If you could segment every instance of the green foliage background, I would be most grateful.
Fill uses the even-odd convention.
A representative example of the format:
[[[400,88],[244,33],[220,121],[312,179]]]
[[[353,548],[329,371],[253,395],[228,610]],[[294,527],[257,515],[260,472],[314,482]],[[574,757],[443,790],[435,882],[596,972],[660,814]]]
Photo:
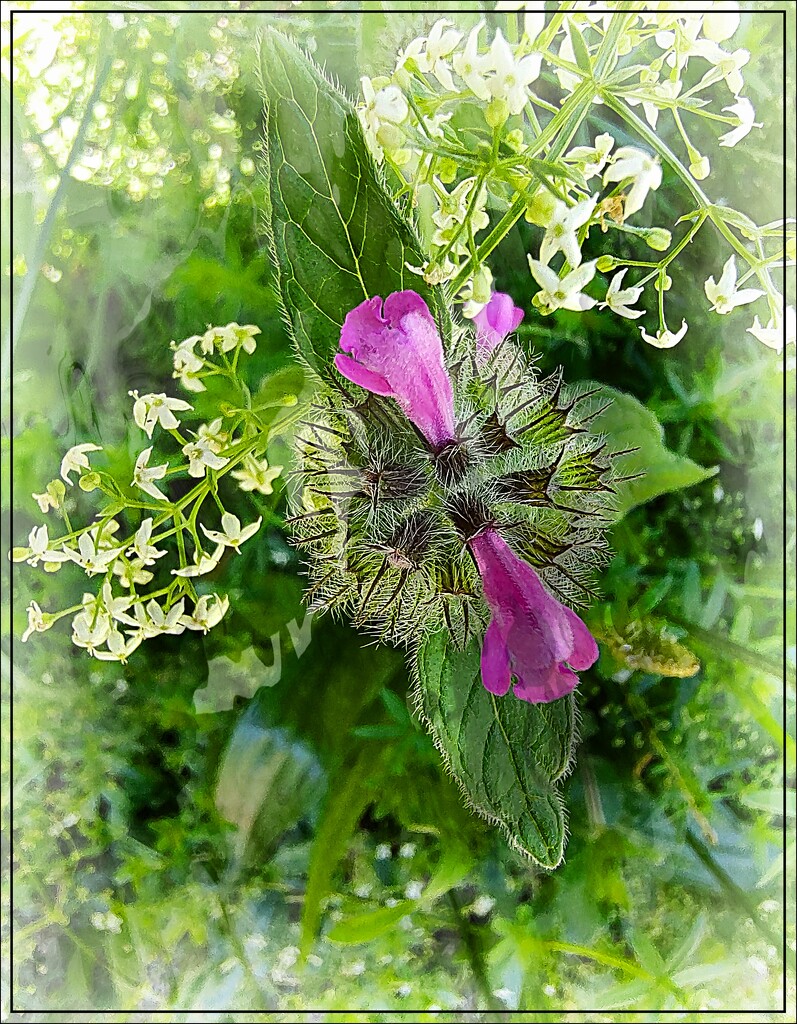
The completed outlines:
[[[794,485],[782,493],[784,377],[774,355],[745,334],[745,314],[709,319],[701,283],[727,256],[706,231],[673,274],[672,321],[688,318],[690,330],[680,347],[664,353],[643,345],[633,324],[602,313],[527,316],[519,336],[549,371],[562,363],[567,380],[592,379],[639,398],[663,425],[668,446],[719,475],[633,507],[613,532],[614,557],[589,622],[603,642],[601,660],[580,685],[581,748],[566,790],[571,832],[565,864],[552,875],[533,869],[499,834],[465,810],[430,741],[409,711],[407,671],[399,652],[367,646],[349,625],[317,620],[304,650],[300,563],[283,536],[280,499],[238,498],[241,518],[264,514],[272,525],[223,570],[232,613],[211,635],[149,640],[125,668],[90,661],[57,629],[20,647],[26,603],[64,603],[65,577],[15,570],[13,608],[3,605],[4,637],[14,634],[14,955],[13,1006],[31,1019],[63,1019],[69,1009],[162,1011],[217,1010],[243,1021],[249,1011],[350,1010],[349,1019],[374,1019],[376,1011],[456,1020],[458,1010],[633,1011],[641,1021],[676,1007],[698,1021],[705,1010],[752,1009],[773,1020],[783,993],[783,827],[794,824],[793,772],[794,734],[784,737],[782,656],[788,650],[787,716],[794,723],[794,634],[784,635],[782,565],[794,558]],[[434,15],[385,15],[377,3],[341,3],[328,15],[252,3],[254,11],[181,15],[136,13],[127,4],[122,28],[102,14],[69,14],[48,66],[35,67],[33,13],[14,17],[14,94],[2,78],[3,120],[13,111],[13,191],[14,245],[1,253],[15,297],[13,476],[10,465],[11,420],[3,437],[3,510],[13,511],[15,544],[40,520],[30,496],[55,474],[64,449],[81,440],[102,443],[122,472],[140,445],[126,392],[172,390],[169,343],[231,318],[263,328],[249,371],[252,389],[278,370],[302,387],[277,306],[262,223],[266,184],[254,170],[263,114],[256,78],[255,25],[276,24],[300,40],[352,96],[360,73],[378,74]],[[784,65],[780,18],[762,3],[748,6],[736,43],[754,53],[745,81],[765,129],[716,159],[711,193],[763,223],[778,216],[783,173],[779,109]],[[495,283],[529,311],[534,287],[524,267],[535,229],[523,224],[505,243]],[[677,183],[667,178],[650,202],[652,223],[672,223],[686,208]],[[106,165],[86,175],[63,133],[105,152]],[[206,687],[228,694],[229,711],[205,712],[193,697]],[[2,665],[6,687],[13,652],[4,640]],[[3,737],[8,750],[10,704],[4,702]],[[597,107],[588,134],[607,128]],[[51,127],[35,113],[50,106]]]

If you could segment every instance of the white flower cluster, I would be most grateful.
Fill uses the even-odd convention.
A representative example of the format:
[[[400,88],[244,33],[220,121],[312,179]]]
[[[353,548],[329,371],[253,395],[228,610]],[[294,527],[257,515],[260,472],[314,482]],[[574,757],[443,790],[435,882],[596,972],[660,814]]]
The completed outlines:
[[[197,393],[207,390],[202,377],[218,374],[218,369],[205,358],[218,354],[233,353],[233,366],[237,361],[238,352],[242,350],[248,354],[252,354],[256,347],[255,336],[260,333],[260,328],[252,325],[241,326],[233,321],[223,327],[210,327],[201,335],[194,335],[178,343],[172,342],[174,369],[173,378],[178,379],[186,390]]]
[[[623,146],[613,152],[615,141],[611,134],[605,133],[596,137],[593,146],[578,146],[564,155],[567,164],[581,173],[586,182],[599,175],[604,187],[614,186],[602,200],[598,191],[589,194],[570,186],[568,202],[545,195],[540,196],[527,213],[527,219],[545,228],[537,259],[529,257],[530,270],[541,289],[534,298],[535,305],[544,315],[559,309],[582,311],[596,307],[597,300],[585,294],[584,289],[594,278],[600,260],[583,263],[581,250],[591,226],[600,223],[606,231],[606,219],[622,227],[631,216],[641,210],[650,191],[658,188],[663,177],[659,160],[644,150],[631,146]],[[643,315],[644,310],[631,308],[642,296],[643,286],[623,287],[626,267],[612,278],[600,308],[608,308],[620,316],[635,319]],[[652,248],[667,249],[671,240],[670,233],[662,228],[636,229]],[[558,270],[551,268],[551,261],[561,252],[562,262]],[[559,185],[566,190],[567,182],[563,181]]]
[[[374,158],[389,165],[402,191],[408,193],[430,258],[423,267],[407,266],[430,284],[451,284],[468,318],[477,315],[492,295],[492,275],[485,260],[520,215],[545,230],[539,250],[529,256],[529,268],[539,287],[534,302],[539,311],[605,309],[632,320],[644,316],[643,291],[651,283],[660,324],[654,333],[640,327],[641,338],[655,347],[670,348],[686,336],[687,323],[671,331],[664,316],[664,295],[672,283],[666,269],[706,222],[729,215],[721,231],[742,234],[718,281],[712,275],[705,284],[712,311],[720,315],[762,298],[770,310],[763,324],[757,315],[748,333],[777,349],[793,339],[794,309],[786,308],[768,270],[779,258],[761,247],[764,229],[751,236],[733,212],[709,204],[697,183],[710,175],[710,160],[690,139],[690,118],[719,125],[718,146],[732,148],[760,124],[743,88],[750,52],[730,42],[742,23],[736,3],[704,4],[697,0],[595,4],[582,0],[551,18],[540,0],[500,0],[495,12],[514,12],[506,22],[500,17],[479,21],[466,33],[442,17],[401,50],[392,77],[362,80],[363,102],[357,110]],[[672,233],[664,227],[635,226],[633,220],[663,180],[663,162],[687,166],[701,207],[671,253]],[[580,251],[591,229],[631,234],[665,255],[657,262],[602,257],[584,262]],[[640,144],[616,145],[612,133],[599,134],[591,144],[566,148],[591,103],[607,105],[640,137]],[[653,132],[665,116],[672,119],[686,155],[676,154]],[[597,271],[616,270],[601,301],[590,294]],[[737,282],[737,262],[748,251],[750,257]],[[551,81],[558,80],[562,94],[551,103]],[[627,281],[629,267],[648,269]],[[773,224],[765,237],[776,237]]]
[[[245,526],[220,504],[217,479],[229,471],[242,490],[269,494],[282,467],[271,467],[259,455],[264,431],[243,408],[225,410],[232,423],[225,429],[223,416],[201,425],[186,438],[178,415],[193,410],[190,404],[162,393],[141,395],[133,390],[133,420],[151,441],[156,430],[170,434],[178,443],[185,460],[173,465],[152,459],[155,443],[139,452],[130,485],[137,492],[131,497],[108,472],[95,469],[91,461],[104,448],[89,442],[70,447],[61,461],[60,480],[51,481],[42,493],[32,495],[43,514],[55,510],[63,520],[67,532],[53,540],[46,524],[31,529],[26,547],[12,549],[12,559],[54,573],[70,562],[80,567],[89,579],[102,578],[95,593],[85,593],[79,606],[47,613],[33,600],[28,607],[28,625],[21,638],[50,629],[59,619],[71,615],[73,643],[97,659],[125,662],[143,640],[163,634],[179,634],[187,629],[206,633],[221,621],[230,606],[227,596],[198,594],[192,580],[215,571],[227,549],[240,553],[241,545],[259,532],[263,517]],[[193,372],[207,374],[222,372],[236,381],[235,366],[240,351],[254,352],[257,327],[228,324],[172,346],[176,363],[197,346],[204,356]],[[99,491],[112,500],[89,527],[74,530],[71,524],[69,489],[77,483],[82,491]],[[176,541],[179,564],[162,575],[158,588],[146,594],[139,591],[153,582],[160,561],[171,552],[161,544],[170,539]],[[162,488],[173,473],[195,482],[191,491],[173,503]],[[221,512],[218,529],[197,521],[204,500],[212,495]],[[118,517],[122,512],[138,526],[125,538]],[[192,378],[194,392],[205,388],[198,378]],[[215,355],[222,360],[221,369],[206,358]],[[191,545],[192,553],[188,558],[186,541]],[[205,541],[213,546],[211,551],[204,550]]]

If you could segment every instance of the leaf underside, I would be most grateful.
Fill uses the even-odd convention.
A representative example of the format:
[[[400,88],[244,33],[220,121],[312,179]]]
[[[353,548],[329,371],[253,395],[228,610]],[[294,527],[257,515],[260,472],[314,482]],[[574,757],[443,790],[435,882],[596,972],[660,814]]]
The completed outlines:
[[[566,821],[558,782],[570,765],[575,736],[575,707],[572,695],[547,704],[528,704],[511,696],[495,697],[484,688],[481,680],[479,643],[475,640],[463,650],[456,650],[443,632],[426,639],[417,653],[416,702],[446,763],[474,811],[503,829],[511,844],[545,868],[555,868],[563,857]]]

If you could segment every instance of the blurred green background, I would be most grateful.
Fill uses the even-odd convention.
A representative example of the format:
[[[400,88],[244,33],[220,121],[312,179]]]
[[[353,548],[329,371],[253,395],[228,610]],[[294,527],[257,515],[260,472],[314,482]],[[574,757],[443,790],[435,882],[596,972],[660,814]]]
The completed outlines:
[[[604,598],[589,620],[604,636],[601,660],[581,681],[581,747],[566,790],[571,832],[565,863],[553,874],[539,873],[466,809],[406,702],[408,677],[400,652],[371,646],[348,625],[319,619],[303,632],[301,565],[280,527],[281,499],[238,494],[234,510],[248,521],[264,513],[272,524],[218,572],[218,587],[231,595],[231,613],[212,634],[151,639],[125,667],[88,660],[61,627],[20,645],[28,601],[55,608],[81,600],[78,574],[14,570],[13,605],[4,604],[2,662],[6,691],[14,643],[14,972],[3,988],[29,1020],[67,1019],[73,1009],[157,1011],[229,1011],[222,1019],[280,1019],[284,1010],[350,1010],[349,1018],[457,1019],[461,1010],[634,1011],[630,1019],[655,1020],[659,1011],[755,1010],[772,1020],[783,999],[784,952],[793,964],[794,921],[783,941],[784,829],[794,825],[794,734],[784,736],[784,710],[794,723],[794,580],[788,582],[789,633],[784,637],[783,573],[794,561],[794,486],[783,490],[784,400],[793,406],[794,372],[747,334],[747,313],[710,318],[701,283],[728,258],[720,239],[706,228],[676,267],[667,318],[691,325],[683,343],[666,353],[644,345],[634,324],[604,313],[528,315],[519,335],[547,370],[563,364],[566,380],[594,379],[635,395],[661,420],[669,447],[719,472],[703,483],[634,509],[613,531],[614,559],[601,580]],[[434,14],[383,14],[381,3],[337,3],[330,13],[303,13],[302,4],[194,4],[190,15],[118,2],[95,12],[42,13],[29,3],[2,25],[2,103],[15,176],[3,180],[3,221],[13,202],[14,240],[3,238],[4,287],[14,289],[14,332],[4,321],[4,354],[14,343],[13,398],[2,437],[4,531],[18,545],[42,519],[30,495],[54,476],[64,450],[83,440],[103,444],[119,472],[127,472],[140,445],[127,390],[176,392],[168,343],[233,319],[263,328],[247,371],[251,387],[293,362],[271,284],[261,220],[264,183],[257,170],[261,113],[252,48],[258,25],[276,22],[296,36],[352,96],[360,75],[391,71],[397,50],[434,21]],[[708,194],[764,223],[783,216],[783,117],[783,19],[776,4],[747,4],[734,44],[751,50],[746,89],[764,126],[736,149],[717,151]],[[535,287],[525,268],[535,229],[526,224],[508,239],[495,265],[496,285],[529,311]],[[651,223],[670,225],[690,207],[677,182],[668,176],[648,202]],[[608,127],[597,107],[582,142]],[[216,696],[215,711],[194,695],[208,686]],[[672,674],[696,659],[701,669],[686,679]],[[4,701],[3,737],[8,751],[10,707]],[[610,621],[632,630],[622,638],[607,628]],[[790,671],[784,704],[784,642]],[[6,883],[10,832],[3,831]],[[13,924],[4,904],[3,941]]]

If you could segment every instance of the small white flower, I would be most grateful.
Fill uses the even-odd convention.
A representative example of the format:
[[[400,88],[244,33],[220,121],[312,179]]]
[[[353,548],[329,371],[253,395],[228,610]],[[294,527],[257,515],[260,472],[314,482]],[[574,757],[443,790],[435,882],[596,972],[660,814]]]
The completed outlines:
[[[21,638],[25,643],[34,632],[43,632],[49,629],[53,625],[55,620],[53,616],[47,613],[43,612],[37,602],[31,601],[27,608],[28,621],[28,625]]]
[[[119,523],[114,518],[97,525],[90,529],[89,534],[98,551],[117,547],[115,539],[115,535],[120,529]]]
[[[557,68],[556,71],[560,86],[564,92],[571,93],[577,88],[581,80],[577,75],[563,68]],[[562,61],[566,61],[572,64],[576,63],[574,50],[571,38],[569,32],[565,31],[563,39],[560,45],[558,56]]]
[[[94,649],[92,653],[96,659],[106,661],[117,661],[125,665],[130,656],[144,640],[143,632],[133,633],[127,640],[118,629],[111,629],[106,642],[107,650]]]
[[[156,560],[166,555],[167,551],[158,549],[150,543],[154,520],[150,517],[142,521],[134,536],[133,545],[125,553],[130,557],[135,556],[140,560],[140,564],[144,566],[153,565]]]
[[[113,569],[114,573],[119,579],[121,586],[130,589],[135,586],[141,585],[145,585],[153,579],[153,574],[143,567],[143,562],[139,559],[128,560],[121,557],[114,565]]]
[[[114,597],[110,582],[106,581],[103,585],[100,597],[94,599],[95,605],[110,616],[113,619],[120,619],[128,609],[132,603],[132,598],[126,596]],[[85,606],[88,595],[84,595],[84,604]]]
[[[182,449],[183,454],[189,459],[189,475],[194,478],[201,478],[205,476],[207,467],[218,471],[230,462],[228,458],[221,457],[214,452],[209,442],[205,440],[198,440],[185,444]]]
[[[212,354],[217,350],[224,353],[231,351],[236,347],[238,339],[233,324],[222,326],[210,326],[200,338],[200,348],[203,353],[208,355]]]
[[[398,86],[389,84],[376,90],[370,78],[364,76],[360,79],[365,105],[358,107],[357,113],[370,148],[380,163],[383,155],[382,145],[394,150],[394,143],[399,143],[402,138],[396,127],[405,121],[409,113],[409,108],[406,98]]]
[[[65,496],[65,491],[64,484],[57,479],[50,482],[43,493],[39,494],[34,493],[32,496],[39,506],[40,510],[46,514],[50,509],[59,507]]]
[[[674,333],[666,329],[652,336],[646,333],[642,327],[639,328],[642,336],[645,341],[656,348],[665,349],[671,348],[678,344],[687,332],[687,322],[683,320],[682,325],[679,331]]]
[[[70,557],[67,552],[51,550],[47,526],[34,527],[29,533],[28,544],[29,550],[24,557],[29,565],[36,566],[41,560],[45,565],[66,562]]]
[[[177,570],[172,570],[172,575],[185,578],[192,578],[207,574],[216,568],[221,558],[224,548],[224,544],[218,544],[212,556],[199,549],[194,550],[193,564]]]
[[[239,519],[228,511],[222,515],[221,521],[223,532],[212,531],[205,528],[204,524],[200,524],[203,531],[209,540],[216,544],[232,547],[238,552],[241,544],[254,535],[259,530],[262,520],[262,516],[254,523],[242,528]]]
[[[554,208],[540,248],[539,261],[548,266],[552,257],[558,252],[562,251],[571,268],[579,267],[582,258],[577,233],[578,229],[587,223],[593,214],[598,197],[595,195],[570,207],[560,200],[555,200]]]
[[[452,23],[444,19],[439,19],[433,26],[426,40],[415,40],[408,48],[407,53],[414,57],[419,70],[425,74],[430,73],[434,75],[443,88],[452,91],[456,88],[452,78],[447,59],[462,38],[462,34],[454,29],[446,29]],[[419,41],[423,47],[412,54],[408,53]]]
[[[244,491],[250,492],[254,491],[266,495],[273,493],[272,483],[282,472],[283,466],[276,466],[270,467],[265,459],[258,459],[250,455],[244,461],[242,470],[231,470],[230,475],[239,481],[239,487]]]
[[[206,387],[196,375],[204,369],[204,360],[194,352],[193,346],[200,336],[193,336],[174,348],[173,362],[174,366],[173,377],[179,380],[183,387],[192,392],[198,393],[205,391]]]
[[[612,163],[603,173],[603,183],[633,180],[632,187],[626,198],[624,206],[624,216],[628,217],[641,209],[649,191],[658,189],[662,179],[662,168],[657,158],[635,147],[629,146],[617,149]]]
[[[96,648],[101,646],[106,642],[111,631],[111,620],[107,615],[102,613],[94,614],[84,609],[73,618],[72,625],[72,642],[77,646],[86,649],[92,656]]]
[[[471,30],[466,44],[462,52],[455,55],[453,59],[454,70],[465,83],[473,94],[484,102],[488,101],[490,97],[486,74],[492,69],[492,63],[489,55],[479,55],[479,35],[484,24],[482,20]]]
[[[719,146],[732,147],[749,134],[753,127],[762,127],[762,123],[755,121],[755,112],[751,102],[746,98],[738,98],[733,105],[723,108],[723,112],[731,113],[739,119],[738,125],[720,137]]]
[[[532,274],[542,289],[534,298],[535,304],[547,313],[562,308],[577,311],[583,311],[596,306],[596,300],[582,294],[582,290],[594,277],[596,264],[595,260],[582,264],[561,279],[555,271],[541,262],[530,257],[528,261]]]
[[[215,594],[201,596],[195,606],[191,615],[183,615],[180,621],[188,629],[206,633],[221,621],[230,606],[228,597],[221,597]]]
[[[510,46],[498,28],[491,45],[490,56],[494,70],[494,74],[489,83],[489,89],[493,98],[505,100],[512,114],[518,114],[523,110],[528,99],[528,86],[539,77],[542,55],[538,53],[532,53],[517,60]]]
[[[458,226],[467,215],[469,206],[473,204],[471,223],[474,231],[478,231],[489,225],[489,217],[485,211],[487,196],[486,188],[482,187],[478,196],[474,199],[472,193],[477,180],[471,176],[461,182],[447,195],[442,184],[437,178],[434,179],[438,192],[439,207],[432,215],[432,221],[440,230]]]
[[[731,255],[724,266],[720,281],[716,284],[712,275],[704,284],[706,296],[712,304],[711,309],[722,316],[731,312],[736,307],[747,304],[762,296],[764,292],[758,289],[746,288],[737,291],[737,270],[734,255]]]
[[[723,0],[723,10],[716,12],[707,11],[703,17],[702,31],[705,37],[717,43],[723,42],[735,34],[740,24],[740,15],[733,12],[738,9],[738,4]]]
[[[253,354],[256,349],[256,335],[261,334],[261,329],[254,325],[240,325],[236,323],[227,324],[227,329],[232,328],[235,332],[238,342],[246,354]]]
[[[596,136],[594,147],[575,147],[568,152],[564,159],[569,162],[574,162],[580,165],[584,178],[588,180],[595,175],[603,171],[615,141],[609,132]]]
[[[399,850],[399,857],[406,859],[410,859],[415,856],[417,849],[416,843],[403,843]]]
[[[57,508],[59,503],[49,492],[46,491],[42,493],[33,493],[32,497],[37,503],[42,513],[46,514],[52,508]]]
[[[384,844],[378,844],[375,850],[374,856],[376,860],[386,860],[391,858],[392,852],[390,845],[382,843]]]
[[[782,352],[784,345],[794,345],[797,334],[797,319],[794,306],[787,306],[784,319],[771,317],[766,326],[762,326],[756,314],[752,327],[747,329],[747,333],[751,333],[755,338],[768,347],[778,352]]]
[[[643,291],[643,287],[630,287],[625,289],[621,288],[622,282],[628,268],[624,268],[613,277],[606,295],[606,301],[601,303],[599,308],[609,308],[614,312],[621,316],[635,320],[643,314],[644,310],[635,310],[630,308],[639,298]]]
[[[209,423],[200,425],[196,435],[199,441],[205,442],[213,453],[218,453],[229,443],[229,435],[221,430],[223,421],[220,416]]]
[[[129,391],[129,395],[134,398],[133,416],[137,425],[151,438],[155,425],[159,423],[162,428],[169,430],[179,428],[179,421],[173,411],[185,411],[193,408],[190,404],[182,400],[169,397],[164,393],[139,396],[137,391]]]
[[[85,532],[78,539],[78,551],[67,547],[64,554],[82,568],[89,575],[96,575],[106,572],[111,564],[122,552],[120,548],[102,548],[98,546],[96,537],[92,536],[89,532]]]
[[[153,449],[149,447],[141,452],[136,462],[132,483],[146,493],[157,500],[168,501],[167,496],[152,482],[164,478],[168,469],[168,462],[155,467],[149,467],[148,463]]]
[[[70,485],[74,484],[69,474],[75,470],[80,475],[84,469],[90,469],[89,460],[87,456],[87,452],[92,452],[101,451],[103,447],[89,443],[74,445],[66,453],[61,461],[60,472],[62,478]]]
[[[672,100],[676,99],[681,91],[683,83],[680,79],[674,81],[666,78],[663,82],[657,83],[652,82],[644,83],[648,86],[647,93],[647,98],[628,97],[629,105],[636,106],[642,103],[646,119],[652,128],[656,128],[660,111],[667,108]]]
[[[146,605],[140,602],[134,605],[134,617],[124,614],[117,616],[121,621],[134,627],[141,632],[143,640],[162,634],[169,634],[178,635],[184,632],[185,627],[180,620],[183,615],[185,602],[182,598],[166,612],[155,599],[151,599]]]
[[[716,43],[707,39],[697,41],[693,49],[694,54],[703,58],[713,65],[714,69],[706,74],[698,87],[702,84],[722,78],[734,97],[738,97],[744,88],[744,81],[741,69],[746,66],[750,59],[750,53],[745,49],[738,49],[730,53],[724,50]]]

